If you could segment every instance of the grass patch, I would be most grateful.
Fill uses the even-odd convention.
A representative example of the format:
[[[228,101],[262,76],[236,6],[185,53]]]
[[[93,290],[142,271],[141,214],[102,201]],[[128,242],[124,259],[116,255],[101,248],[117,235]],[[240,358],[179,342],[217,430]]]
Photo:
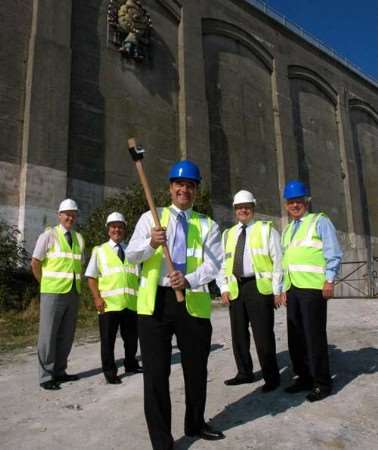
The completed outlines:
[[[23,311],[9,311],[0,313],[0,352],[4,353],[16,350],[24,349],[29,346],[36,346],[38,337],[39,317],[39,299],[33,299],[27,309]],[[79,312],[76,333],[76,338],[81,339],[89,334],[98,333],[98,321],[97,314],[91,305],[86,302],[81,302]]]

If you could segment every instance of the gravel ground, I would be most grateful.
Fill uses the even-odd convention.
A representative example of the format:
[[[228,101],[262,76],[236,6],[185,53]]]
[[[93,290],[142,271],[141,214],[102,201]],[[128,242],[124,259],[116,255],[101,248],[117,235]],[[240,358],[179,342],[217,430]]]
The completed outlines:
[[[328,330],[331,367],[334,380],[334,394],[323,401],[311,404],[305,400],[305,393],[290,395],[285,393],[282,388],[267,394],[260,392],[263,381],[253,345],[252,350],[257,381],[252,384],[226,388],[223,381],[235,374],[227,309],[220,307],[215,309],[212,320],[213,326],[212,350],[209,361],[208,394],[206,415],[217,428],[224,430],[227,439],[215,442],[191,439],[183,436],[184,390],[178,348],[173,349],[171,384],[172,412],[172,427],[177,450],[214,448],[231,450],[240,449],[377,449],[378,395],[378,325],[377,300],[346,299],[329,301]],[[99,343],[93,339],[75,345],[70,356],[69,372],[81,375],[79,381],[62,385],[62,390],[53,392],[44,391],[38,388],[36,355],[34,347],[18,355],[1,355],[0,376],[0,446],[2,450],[89,449],[142,450],[151,448],[143,414],[143,382],[141,374],[124,377],[122,385],[106,385],[99,364]],[[287,349],[285,309],[276,312],[276,335],[278,356],[283,387],[290,382],[291,374]],[[117,356],[121,358],[121,343],[117,340]]]

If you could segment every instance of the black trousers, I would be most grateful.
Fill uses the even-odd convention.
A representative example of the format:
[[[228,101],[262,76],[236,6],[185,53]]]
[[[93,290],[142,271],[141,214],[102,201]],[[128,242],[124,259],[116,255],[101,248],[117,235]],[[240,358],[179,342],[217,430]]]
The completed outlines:
[[[136,356],[138,335],[137,328],[137,313],[126,308],[121,311],[112,311],[99,314],[99,326],[101,342],[101,352],[102,368],[105,375],[111,376],[117,374],[117,367],[115,361],[114,350],[117,332],[120,328],[120,333],[123,340],[125,353],[124,366],[129,369],[135,367],[137,364]]]
[[[239,282],[239,294],[238,298],[230,302],[229,310],[230,316],[233,351],[238,371],[238,376],[251,376],[253,372],[253,364],[250,352],[250,339],[249,324],[251,324],[252,331],[259,360],[265,382],[274,384],[279,382],[280,378],[277,362],[276,353],[276,347],[274,331],[274,299],[273,295],[263,295],[258,292],[255,279],[246,279],[248,280]]]
[[[173,440],[171,432],[171,406],[169,386],[172,346],[172,335],[176,335],[178,347],[181,353],[181,362],[184,376],[186,408],[185,419],[185,433],[194,433],[200,430],[204,424],[204,415],[206,399],[207,377],[207,363],[210,350],[212,327],[209,319],[195,318],[187,312],[185,302],[178,304],[173,290],[169,288],[159,287],[157,292],[155,310],[152,316],[138,315],[138,326],[144,372],[144,402],[145,414],[153,450],[169,450],[173,448]]]
[[[326,330],[327,318],[327,301],[323,298],[321,290],[315,289],[302,289],[292,286],[287,293],[288,304],[287,309],[288,345],[294,372],[300,377],[305,378],[312,378],[315,386],[326,389],[331,389],[331,381],[329,369],[328,347]]]

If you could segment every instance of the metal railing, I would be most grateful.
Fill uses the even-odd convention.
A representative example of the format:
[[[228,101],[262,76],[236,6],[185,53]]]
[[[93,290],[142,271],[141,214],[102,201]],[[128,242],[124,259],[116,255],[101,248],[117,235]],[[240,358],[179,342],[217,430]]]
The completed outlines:
[[[374,77],[363,72],[361,68],[356,65],[346,58],[340,55],[333,49],[329,47],[323,42],[316,37],[307,32],[300,26],[289,20],[282,14],[266,4],[265,2],[258,0],[243,0],[255,7],[299,36],[303,39],[322,51],[354,72],[378,88],[378,80]]]
[[[378,281],[377,273],[368,261],[364,260],[365,261],[351,261],[343,262],[341,266],[341,273],[337,278],[335,284],[335,298],[353,297],[358,298],[370,298],[378,296],[377,285],[377,279]],[[349,294],[343,295],[345,290]]]

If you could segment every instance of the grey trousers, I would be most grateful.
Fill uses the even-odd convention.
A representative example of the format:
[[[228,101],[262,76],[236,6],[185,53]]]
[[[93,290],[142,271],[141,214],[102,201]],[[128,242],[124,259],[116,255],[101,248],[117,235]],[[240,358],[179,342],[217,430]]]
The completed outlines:
[[[68,294],[41,294],[40,299],[40,316],[38,346],[39,376],[39,382],[43,383],[65,373],[67,366],[67,360],[73,344],[77,318],[79,302],[79,297],[74,287]]]

